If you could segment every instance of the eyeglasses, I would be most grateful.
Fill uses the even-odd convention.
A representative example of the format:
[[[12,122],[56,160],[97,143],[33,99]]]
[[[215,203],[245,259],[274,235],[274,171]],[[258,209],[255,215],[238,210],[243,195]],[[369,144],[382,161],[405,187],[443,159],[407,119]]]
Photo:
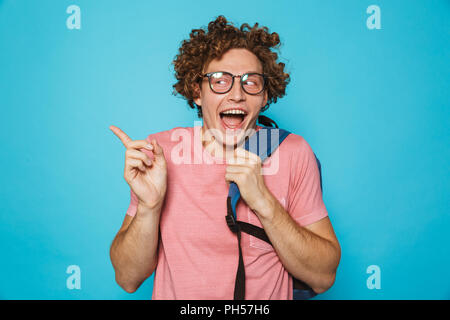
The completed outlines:
[[[223,94],[229,92],[233,86],[235,77],[240,77],[240,83],[243,90],[248,94],[252,95],[256,95],[264,91],[266,82],[266,76],[262,74],[256,73],[246,73],[242,75],[234,75],[227,72],[220,71],[216,72],[212,72],[208,73],[202,75],[202,77],[208,77],[209,83],[211,89],[214,93]]]

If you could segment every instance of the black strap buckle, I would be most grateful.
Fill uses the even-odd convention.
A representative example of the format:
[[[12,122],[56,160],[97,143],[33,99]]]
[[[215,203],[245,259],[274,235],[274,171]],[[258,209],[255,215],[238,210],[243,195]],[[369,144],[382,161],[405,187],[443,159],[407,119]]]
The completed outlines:
[[[238,226],[235,220],[233,215],[228,214],[228,215],[225,216],[227,224],[230,229],[233,233],[237,233],[238,229]]]
[[[238,224],[237,226],[236,220],[233,213],[231,203],[231,198],[229,197],[227,197],[227,215],[225,216],[227,225],[233,233],[237,233],[238,229]]]

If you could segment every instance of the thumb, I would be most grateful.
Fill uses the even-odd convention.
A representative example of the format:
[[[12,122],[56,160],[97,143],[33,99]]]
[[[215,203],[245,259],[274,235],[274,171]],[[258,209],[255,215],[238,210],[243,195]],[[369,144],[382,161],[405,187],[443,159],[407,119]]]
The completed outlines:
[[[155,160],[158,161],[164,160],[165,161],[164,153],[162,147],[157,143],[156,139],[154,139],[151,141],[152,147],[153,145],[153,150],[152,150],[155,157]]]

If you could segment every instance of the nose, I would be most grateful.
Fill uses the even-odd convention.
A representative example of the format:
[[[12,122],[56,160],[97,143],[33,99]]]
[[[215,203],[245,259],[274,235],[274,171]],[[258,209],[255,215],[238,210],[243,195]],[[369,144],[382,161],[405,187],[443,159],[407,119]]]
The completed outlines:
[[[240,80],[241,80],[240,77],[235,77],[233,86],[230,91],[229,94],[229,99],[234,102],[241,101],[245,100],[245,93],[242,88]]]

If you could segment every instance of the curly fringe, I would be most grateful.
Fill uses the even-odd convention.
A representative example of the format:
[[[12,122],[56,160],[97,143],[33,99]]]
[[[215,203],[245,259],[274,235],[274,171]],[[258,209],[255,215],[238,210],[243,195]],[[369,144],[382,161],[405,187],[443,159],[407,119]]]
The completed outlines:
[[[193,109],[197,108],[198,117],[202,117],[201,107],[196,105],[193,100],[199,96],[194,87],[204,69],[211,60],[220,59],[224,53],[233,48],[244,48],[250,51],[258,57],[262,64],[263,68],[263,73],[268,76],[268,81],[266,90],[268,91],[268,101],[266,106],[261,110],[265,112],[271,103],[276,103],[278,98],[284,97],[286,87],[290,80],[289,74],[284,71],[285,64],[281,62],[277,62],[278,56],[276,52],[271,51],[271,48],[277,49],[281,46],[278,33],[270,33],[268,27],[259,27],[259,23],[255,23],[253,27],[246,23],[242,24],[239,29],[234,26],[223,16],[219,16],[208,24],[207,31],[203,29],[192,29],[189,39],[183,40],[179,52],[173,61],[176,79],[177,81],[173,86],[175,95],[180,93],[187,101],[189,106]]]

